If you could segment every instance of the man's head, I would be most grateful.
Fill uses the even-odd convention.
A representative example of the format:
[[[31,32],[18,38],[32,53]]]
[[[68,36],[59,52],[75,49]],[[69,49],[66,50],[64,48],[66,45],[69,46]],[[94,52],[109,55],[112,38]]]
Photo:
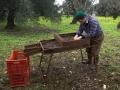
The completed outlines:
[[[81,23],[83,23],[87,20],[86,19],[87,12],[84,12],[81,11],[77,12],[75,16],[77,21]]]

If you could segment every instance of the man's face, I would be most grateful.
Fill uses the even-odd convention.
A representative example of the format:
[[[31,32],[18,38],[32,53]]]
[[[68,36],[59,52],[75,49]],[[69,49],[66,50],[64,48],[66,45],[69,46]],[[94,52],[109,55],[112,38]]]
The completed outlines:
[[[86,20],[86,15],[83,19],[79,19],[78,22],[80,23],[84,23]]]

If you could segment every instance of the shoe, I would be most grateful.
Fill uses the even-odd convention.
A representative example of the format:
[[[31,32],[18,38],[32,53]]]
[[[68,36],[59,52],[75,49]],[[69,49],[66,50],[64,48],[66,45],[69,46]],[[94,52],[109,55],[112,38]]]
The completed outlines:
[[[91,64],[91,61],[89,60],[84,60],[83,59],[82,64]]]

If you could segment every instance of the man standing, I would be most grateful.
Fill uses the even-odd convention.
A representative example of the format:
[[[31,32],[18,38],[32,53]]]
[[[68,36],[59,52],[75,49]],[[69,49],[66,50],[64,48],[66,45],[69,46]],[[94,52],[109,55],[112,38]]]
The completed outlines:
[[[78,40],[88,38],[90,38],[90,45],[92,46],[96,46],[94,47],[90,47],[86,48],[86,51],[88,55],[88,60],[83,60],[82,63],[85,64],[92,64],[93,62],[93,66],[89,68],[91,69],[95,69],[95,63],[98,64],[99,56],[100,49],[104,38],[104,34],[102,29],[97,19],[94,17],[90,15],[85,12],[79,11],[78,13],[77,11],[75,18],[76,16],[76,20],[80,23],[80,25],[79,29],[74,38],[74,40]],[[84,30],[86,34],[82,35],[82,34]]]

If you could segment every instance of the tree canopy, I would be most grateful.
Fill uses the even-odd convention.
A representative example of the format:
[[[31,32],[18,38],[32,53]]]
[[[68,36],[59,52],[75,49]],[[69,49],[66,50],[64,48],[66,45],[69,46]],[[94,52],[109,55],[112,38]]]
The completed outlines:
[[[94,0],[65,0],[65,2],[63,4],[63,9],[65,13],[65,14],[69,16],[69,14],[74,16],[75,15],[77,11],[85,11],[91,13],[93,12],[93,3],[96,1]],[[75,24],[77,22],[75,18],[76,17],[74,17],[71,23],[71,24]]]
[[[120,13],[120,4],[119,0],[99,0],[99,3],[95,5],[94,6],[94,2],[97,0],[65,0],[62,6],[55,5],[55,0],[0,0],[0,21],[4,21],[5,19],[7,22],[7,26],[6,24],[5,28],[11,28],[15,27],[17,23],[21,23],[28,21],[28,19],[37,20],[40,16],[44,16],[46,20],[47,19],[52,20],[50,21],[59,23],[61,20],[61,13],[59,13],[62,7],[63,11],[67,16],[72,15],[74,16],[77,11],[86,11],[91,14],[95,11],[98,12],[98,15],[102,15],[104,16],[108,15],[112,15],[114,19],[116,19]],[[76,23],[75,19],[74,17],[72,23]]]
[[[99,15],[106,16],[107,14],[111,16],[113,16],[114,20],[115,19],[119,16],[117,15],[120,15],[120,0],[99,0],[99,2],[95,7],[96,12],[97,11]]]
[[[0,21],[8,20],[7,21],[7,26],[6,24],[5,28],[12,28],[16,26],[15,23],[19,23],[22,22],[22,23],[28,20],[29,19],[34,19],[39,17],[40,16],[44,16],[46,20],[47,19],[48,19],[52,21],[53,22],[60,22],[61,20],[61,16],[60,18],[61,14],[59,13],[58,12],[59,8],[58,6],[54,4],[55,0],[8,0],[10,1],[6,0],[0,0],[1,4],[0,2]]]
[[[120,0],[99,0],[99,3],[97,4],[95,4],[96,0],[65,0],[65,2],[63,4],[63,9],[65,14],[69,16],[69,15],[73,15],[74,16],[77,11],[85,11],[89,13],[90,14],[97,13],[99,15],[106,16],[108,15],[113,16],[114,20],[115,19],[119,16],[117,15],[120,15]],[[71,23],[73,24],[76,23],[75,19],[74,17]]]
[[[77,11],[83,11],[92,12],[91,9],[92,11],[93,3],[96,1],[94,0],[65,0],[64,5],[63,3],[63,7],[65,11],[65,13],[69,13],[68,12],[74,15]]]

